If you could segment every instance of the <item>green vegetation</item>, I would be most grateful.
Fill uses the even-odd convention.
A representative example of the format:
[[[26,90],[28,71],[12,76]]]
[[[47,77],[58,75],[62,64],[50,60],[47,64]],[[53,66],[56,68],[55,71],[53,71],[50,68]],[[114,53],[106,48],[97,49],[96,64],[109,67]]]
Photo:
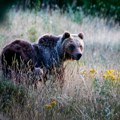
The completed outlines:
[[[82,10],[85,13],[83,14],[89,15],[103,17],[107,17],[109,21],[109,19],[113,19],[118,22],[120,22],[120,0],[107,0],[109,1],[103,0],[71,0],[16,0],[18,1],[12,0],[13,1],[2,0],[1,3],[0,11],[0,15],[4,15],[4,13],[8,8],[12,7],[12,6],[18,10],[21,8],[24,10],[31,9],[35,9],[37,11],[41,10],[39,9],[44,9],[48,7],[48,8],[52,9],[56,9],[60,8],[62,12],[63,11],[69,11],[69,7],[70,8],[76,13],[77,10],[78,12]]]
[[[19,105],[17,106],[21,107],[19,106],[23,107],[24,106],[27,99],[27,94],[24,87],[15,85],[10,81],[3,79],[5,80],[0,80],[0,111],[7,113],[7,114],[12,110],[13,106]]]

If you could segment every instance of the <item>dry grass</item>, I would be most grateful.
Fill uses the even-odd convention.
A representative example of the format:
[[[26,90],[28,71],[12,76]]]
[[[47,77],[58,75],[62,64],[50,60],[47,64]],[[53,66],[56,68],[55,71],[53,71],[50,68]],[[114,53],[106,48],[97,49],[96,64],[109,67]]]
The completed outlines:
[[[86,120],[94,120],[92,119],[101,120],[119,120],[120,116],[120,101],[119,103],[120,95],[120,81],[116,76],[115,80],[110,79],[106,80],[103,76],[106,69],[113,69],[118,72],[120,69],[120,27],[114,23],[106,25],[106,20],[97,18],[85,17],[83,14],[80,24],[72,21],[72,17],[74,17],[74,14],[72,15],[68,13],[62,14],[58,11],[54,11],[49,13],[41,11],[42,12],[36,13],[27,11],[27,12],[18,11],[17,14],[13,9],[8,15],[8,20],[5,24],[0,26],[0,50],[2,50],[3,46],[7,44],[17,38],[19,38],[36,42],[38,37],[46,33],[49,33],[57,35],[61,34],[65,31],[69,31],[72,33],[79,33],[80,31],[84,32],[85,36],[85,51],[82,58],[79,62],[66,62],[65,80],[66,80],[62,93],[55,84],[51,84],[48,82],[46,86],[40,86],[38,90],[35,90],[31,88],[27,89],[27,96],[28,98],[26,103],[23,107],[15,102],[12,107],[9,108],[4,112],[12,118],[10,119],[21,120],[23,119],[28,120],[79,120],[77,119]],[[95,73],[91,73],[89,69],[95,69]]]

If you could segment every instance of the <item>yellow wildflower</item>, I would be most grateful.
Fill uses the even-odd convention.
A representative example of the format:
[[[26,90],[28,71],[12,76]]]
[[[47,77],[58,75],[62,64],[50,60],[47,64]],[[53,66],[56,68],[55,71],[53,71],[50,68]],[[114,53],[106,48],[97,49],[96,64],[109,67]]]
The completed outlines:
[[[52,105],[51,104],[47,104],[46,103],[45,108],[50,109],[52,109]]]
[[[103,78],[105,79],[114,80],[112,81],[116,80],[120,80],[120,72],[118,71],[116,71],[112,69],[108,70],[106,70],[106,72],[107,73],[103,74]]]
[[[52,107],[53,106],[57,104],[57,102],[55,100],[51,102]]]
[[[114,80],[116,79],[115,72],[115,70],[111,70],[113,69],[109,70],[106,70],[106,72],[103,76],[103,78],[107,79]]]
[[[94,69],[90,69],[90,73],[93,74],[96,72]]]
[[[116,71],[112,69],[108,70],[105,71],[109,74],[112,74]]]
[[[94,77],[96,72],[94,69],[90,69],[89,73],[91,77]]]
[[[115,80],[115,75],[111,75],[113,74],[109,75],[109,77],[111,80]]]
[[[103,78],[107,79],[109,77],[107,76],[109,75],[105,74],[104,73]]]

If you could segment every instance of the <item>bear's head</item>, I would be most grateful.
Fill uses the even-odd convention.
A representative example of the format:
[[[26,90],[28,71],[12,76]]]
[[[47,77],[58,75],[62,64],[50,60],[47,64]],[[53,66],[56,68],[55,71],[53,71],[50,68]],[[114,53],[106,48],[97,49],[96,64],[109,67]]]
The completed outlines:
[[[62,49],[64,53],[64,59],[67,60],[79,60],[81,57],[83,53],[84,49],[84,43],[83,39],[84,37],[83,33],[75,34],[70,34],[69,32],[65,32],[62,36],[61,39],[61,43]]]

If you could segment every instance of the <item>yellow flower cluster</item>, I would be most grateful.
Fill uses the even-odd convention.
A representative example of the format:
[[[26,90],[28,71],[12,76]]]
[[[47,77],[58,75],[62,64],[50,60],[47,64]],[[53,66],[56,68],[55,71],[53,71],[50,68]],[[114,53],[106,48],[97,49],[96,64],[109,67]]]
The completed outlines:
[[[86,76],[87,75],[91,77],[94,77],[96,73],[96,70],[95,69],[91,69],[89,70],[80,72],[80,74]]]
[[[106,70],[104,74],[102,71],[101,71],[103,78],[107,80],[112,80],[112,81],[116,80],[120,80],[120,72],[117,72],[119,71],[112,69],[108,69],[110,70]],[[85,77],[96,77],[96,76],[98,72],[94,69],[88,69],[90,70],[85,70],[79,73]]]
[[[96,72],[95,69],[90,69],[89,74],[90,72],[90,76],[94,76]]]
[[[52,109],[57,103],[58,102],[54,100],[48,104],[45,105],[45,108],[48,109]]]
[[[103,76],[104,79],[114,80],[112,81],[116,80],[120,80],[120,72],[116,71],[112,69],[108,70],[106,70],[105,74]]]

